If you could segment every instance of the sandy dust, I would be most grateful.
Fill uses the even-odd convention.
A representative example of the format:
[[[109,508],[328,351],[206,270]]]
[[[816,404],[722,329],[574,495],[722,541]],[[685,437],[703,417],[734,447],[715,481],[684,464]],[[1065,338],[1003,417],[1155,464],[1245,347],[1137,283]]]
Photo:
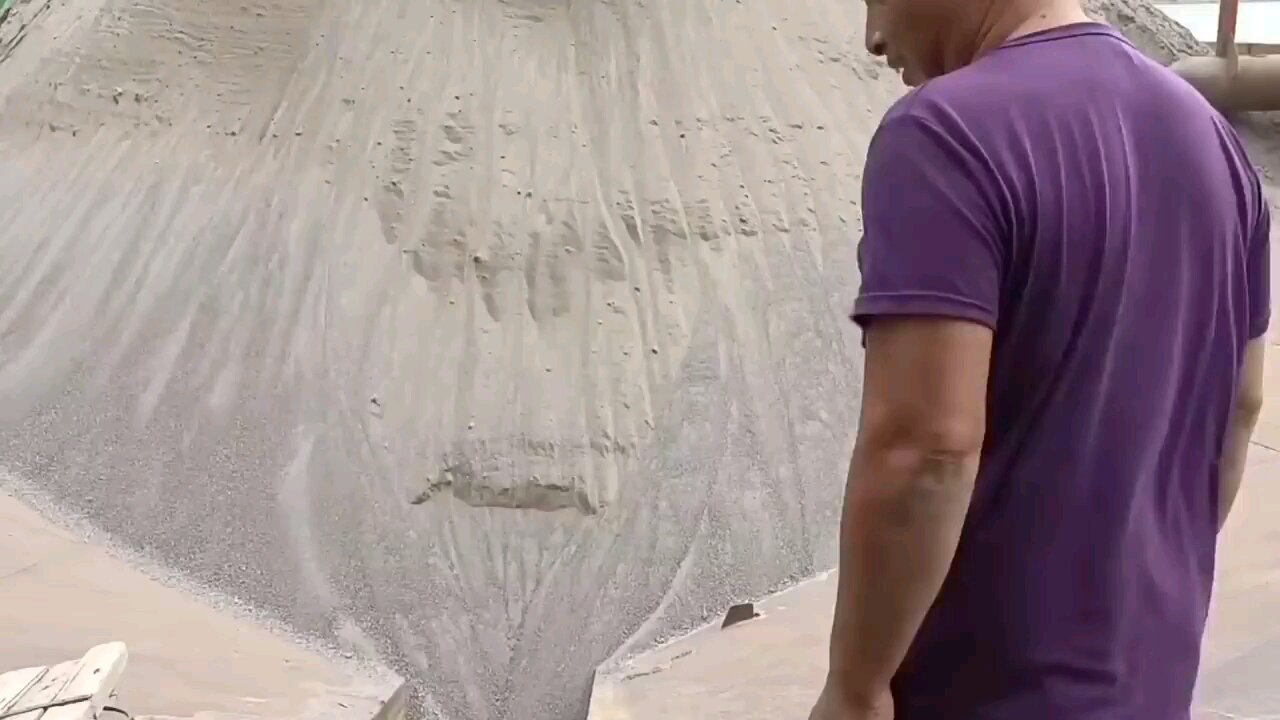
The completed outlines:
[[[0,494],[0,638],[0,672],[35,665],[49,665],[79,657],[92,645],[119,640],[127,644],[131,656],[115,703],[137,716],[193,717],[205,720],[243,718],[312,720],[319,717],[372,718],[380,703],[396,689],[397,681],[342,666],[226,612],[218,612],[181,591],[167,587],[90,542],[54,526],[14,496]]]
[[[17,25],[0,26],[0,464],[136,550],[337,649],[391,665],[415,680],[422,712],[439,718],[559,720],[582,713],[593,667],[623,647],[636,650],[695,627],[737,597],[760,595],[833,565],[841,481],[859,391],[860,355],[844,313],[855,291],[860,173],[872,129],[901,87],[862,47],[863,4],[838,0],[542,0],[317,2],[313,0],[16,0],[25,40],[11,48]],[[1153,53],[1172,57],[1196,47],[1145,4],[1125,1],[1102,8]]]

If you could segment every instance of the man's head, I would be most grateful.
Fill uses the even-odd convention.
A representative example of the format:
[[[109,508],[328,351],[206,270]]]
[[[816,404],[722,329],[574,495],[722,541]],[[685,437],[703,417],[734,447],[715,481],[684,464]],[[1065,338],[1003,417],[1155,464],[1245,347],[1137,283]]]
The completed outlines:
[[[867,0],[866,47],[872,54],[885,57],[890,66],[901,71],[904,82],[913,86],[969,64],[984,52],[1001,44],[1012,37],[1086,19],[1077,0]]]

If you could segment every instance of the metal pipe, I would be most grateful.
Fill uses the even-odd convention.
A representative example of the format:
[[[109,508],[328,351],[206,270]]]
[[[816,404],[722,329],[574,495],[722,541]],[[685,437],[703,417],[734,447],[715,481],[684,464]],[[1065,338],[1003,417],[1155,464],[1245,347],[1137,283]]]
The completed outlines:
[[[1227,114],[1250,111],[1280,111],[1280,56],[1260,57],[1240,57],[1235,40],[1240,0],[1220,0],[1216,57],[1197,57],[1185,58],[1173,64],[1171,69],[1189,83],[1220,111]]]
[[[1185,58],[1173,64],[1170,68],[1196,89],[1218,110],[1227,114],[1250,111],[1280,111],[1280,56],[1227,58],[1202,56]]]

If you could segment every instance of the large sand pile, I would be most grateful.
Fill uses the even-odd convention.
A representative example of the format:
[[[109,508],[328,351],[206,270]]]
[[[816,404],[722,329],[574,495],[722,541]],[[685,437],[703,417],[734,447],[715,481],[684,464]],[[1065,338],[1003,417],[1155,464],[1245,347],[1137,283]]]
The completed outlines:
[[[332,644],[379,659],[416,678],[426,715],[455,719],[563,720],[581,713],[592,667],[606,657],[689,629],[737,598],[760,594],[833,565],[840,489],[859,393],[859,355],[844,313],[858,282],[852,256],[864,149],[881,113],[900,92],[896,77],[864,54],[862,3],[839,0],[372,0],[355,4],[302,0],[20,0],[0,35],[0,439],[0,462],[129,545]],[[1157,55],[1195,49],[1143,4],[1103,7]]]

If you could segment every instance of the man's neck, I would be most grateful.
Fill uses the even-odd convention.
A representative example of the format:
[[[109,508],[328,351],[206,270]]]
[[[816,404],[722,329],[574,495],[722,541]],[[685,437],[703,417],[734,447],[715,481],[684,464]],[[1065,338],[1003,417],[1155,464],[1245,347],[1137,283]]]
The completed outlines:
[[[976,57],[996,48],[1013,39],[1035,33],[1077,23],[1091,21],[1076,0],[1055,0],[1051,2],[1011,2],[1006,5],[1008,12],[1001,17],[991,17],[989,22],[984,24],[979,36]]]

